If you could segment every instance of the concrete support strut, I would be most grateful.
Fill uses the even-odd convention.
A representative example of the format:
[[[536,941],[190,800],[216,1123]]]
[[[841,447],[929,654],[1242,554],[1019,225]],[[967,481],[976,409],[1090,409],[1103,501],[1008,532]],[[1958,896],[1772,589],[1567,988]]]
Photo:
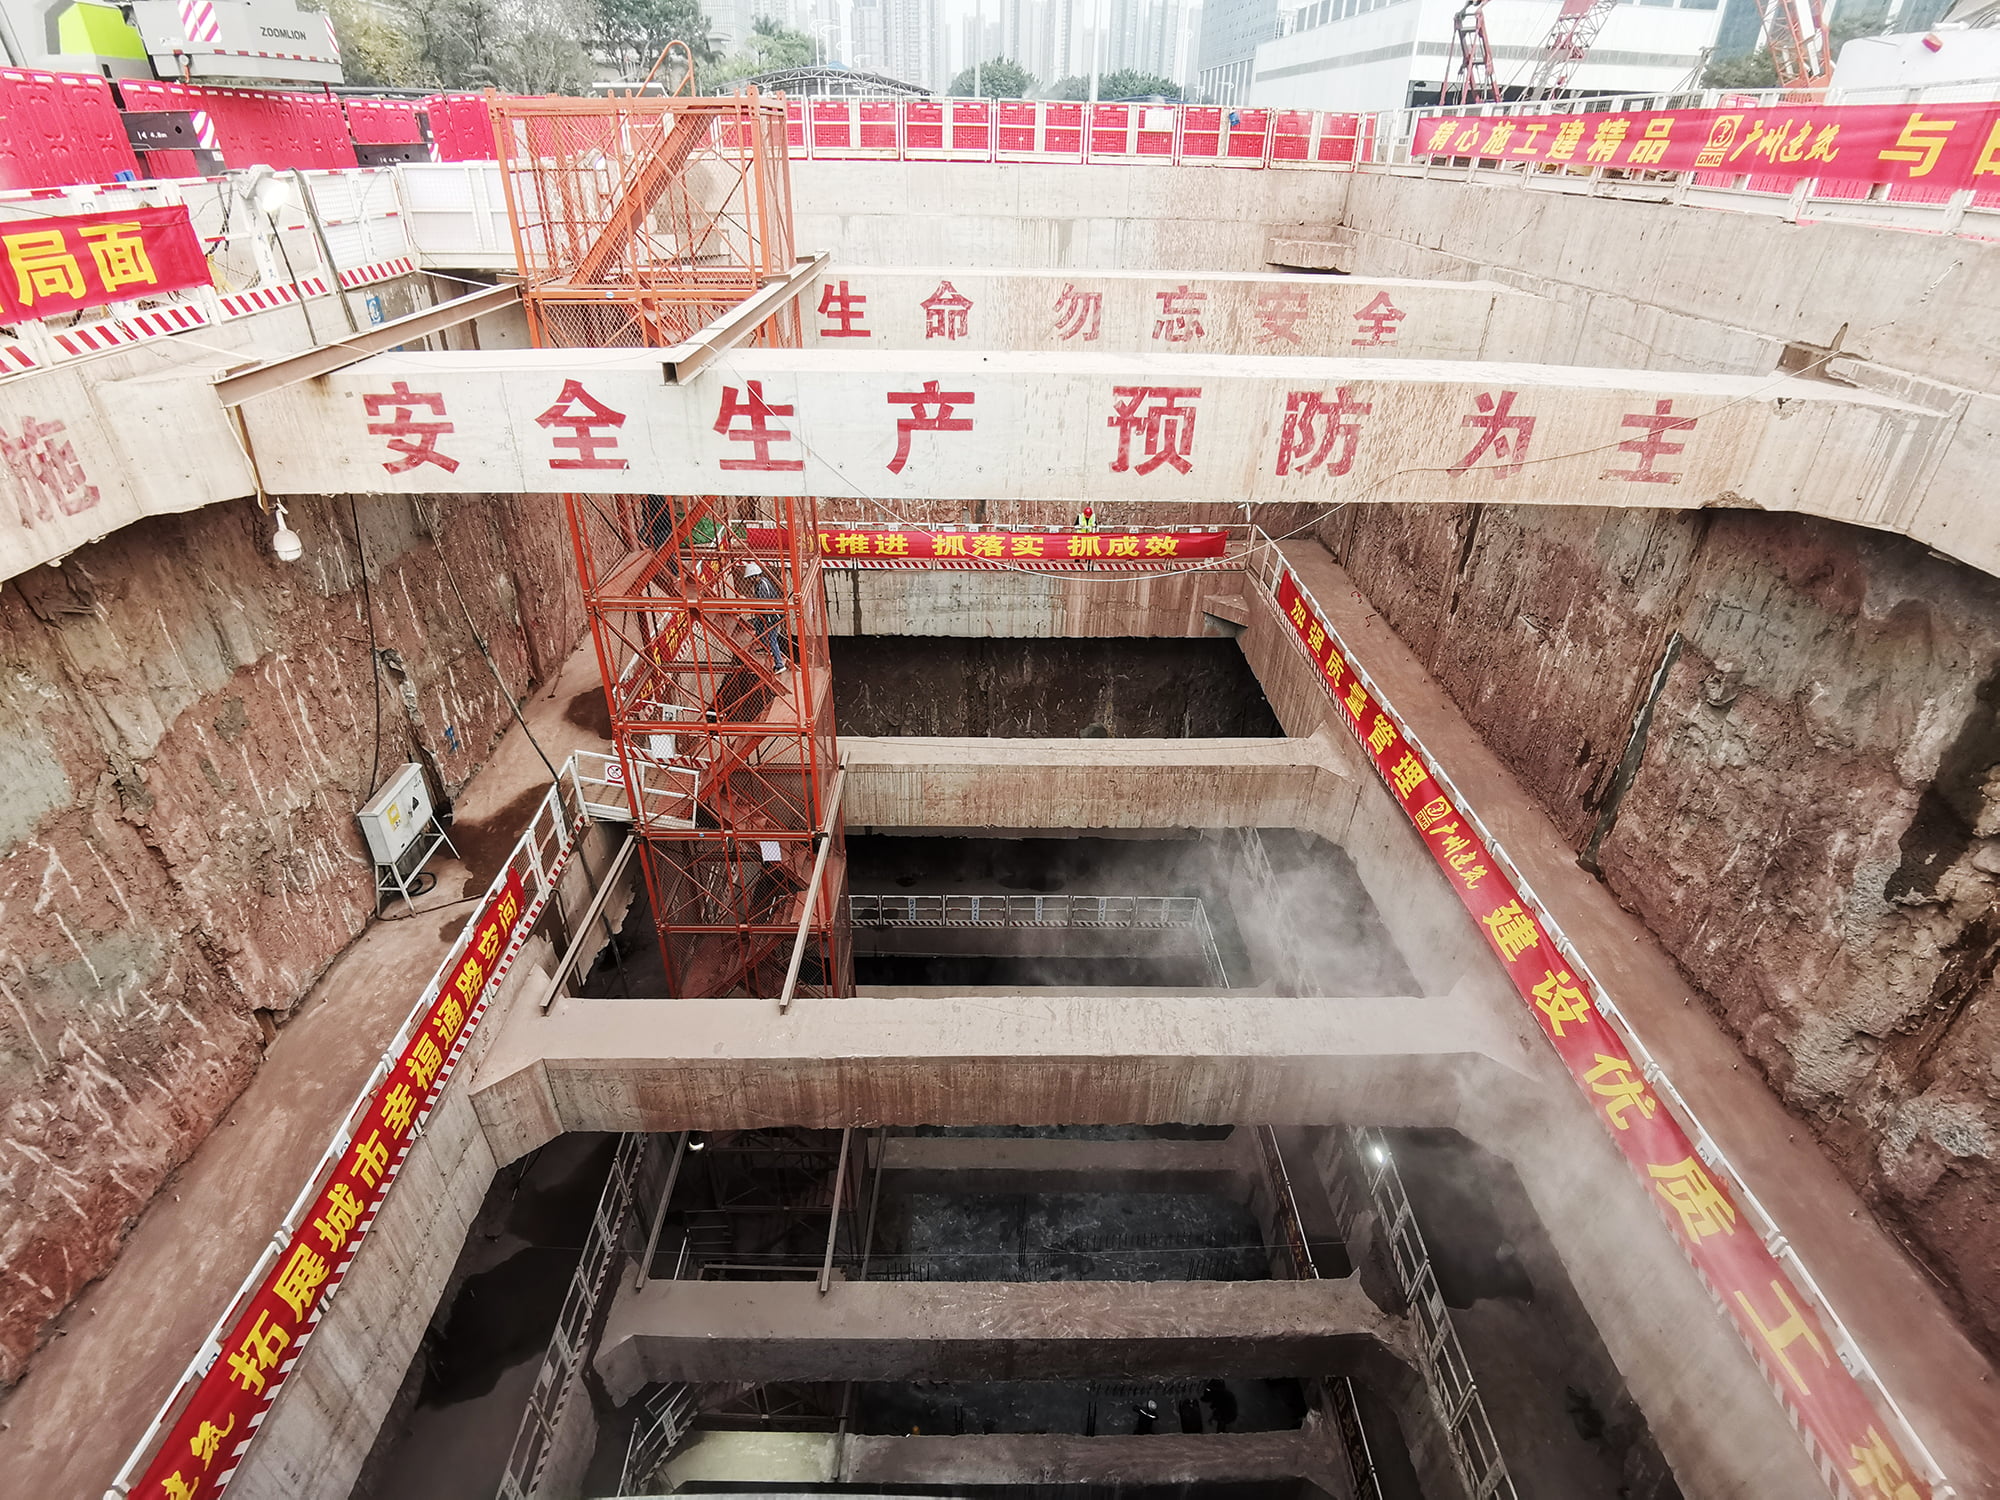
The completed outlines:
[[[1901,520],[1947,430],[1944,418],[1880,395],[1810,380],[1533,365],[1328,358],[738,349],[693,386],[666,386],[657,353],[547,350],[384,355],[242,407],[269,493],[533,491],[861,495],[887,500],[1013,499],[1484,502],[1689,508],[1722,505],[1805,511],[1881,526]]]
[[[968,1381],[1313,1376],[1414,1362],[1404,1324],[1377,1309],[1354,1278],[1311,1282],[873,1282],[840,1284],[824,1298],[812,1283],[650,1281],[641,1292],[623,1291],[608,1317],[595,1364],[609,1391],[620,1402],[653,1382],[964,1380]]]

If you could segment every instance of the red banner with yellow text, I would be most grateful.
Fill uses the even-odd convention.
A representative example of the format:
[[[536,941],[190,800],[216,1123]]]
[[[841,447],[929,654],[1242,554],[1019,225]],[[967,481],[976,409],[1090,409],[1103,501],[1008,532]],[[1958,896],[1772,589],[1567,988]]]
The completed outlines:
[[[1932,186],[1947,190],[2000,187],[2000,104],[1844,105],[1780,104],[1766,106],[1697,110],[1492,117],[1426,117],[1418,122],[1411,148],[1413,155],[1569,166],[1710,172]]]
[[[1223,557],[1226,549],[1226,533],[1219,531],[1189,532],[1065,531],[1061,532],[961,531],[821,527],[820,542],[823,555],[832,560],[864,560],[925,559],[951,562],[1084,563],[1105,561],[1152,562]]]
[[[1652,1091],[1643,1068],[1595,1002],[1589,982],[1572,970],[1534,904],[1517,890],[1461,808],[1454,806],[1422,751],[1409,742],[1385,701],[1357,676],[1345,646],[1288,569],[1277,584],[1276,601],[1320,672],[1341,720],[1355,735],[1457,895],[1505,967],[1523,1001],[1661,1213],[1819,1455],[1844,1475],[1851,1494],[1871,1500],[1925,1500],[1930,1488],[1899,1448],[1861,1386],[1842,1364],[1826,1325],[1734,1201],[1727,1185]]]
[[[117,212],[15,221],[0,225],[0,323],[34,320],[211,283],[209,268],[185,205],[136,208]]]
[[[484,1005],[488,986],[499,973],[525,906],[521,877],[511,870],[505,884],[486,909],[433,1001],[382,1083],[316,1197],[225,1337],[217,1356],[131,1494],[137,1500],[195,1500],[220,1494],[353,1259],[414,1139],[456,1064]]]

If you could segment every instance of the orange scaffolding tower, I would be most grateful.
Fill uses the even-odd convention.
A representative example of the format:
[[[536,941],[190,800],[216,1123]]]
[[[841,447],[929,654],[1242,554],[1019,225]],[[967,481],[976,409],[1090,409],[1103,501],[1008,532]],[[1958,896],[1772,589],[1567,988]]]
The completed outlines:
[[[670,989],[677,996],[779,995],[803,920],[806,936],[794,994],[851,993],[842,826],[834,802],[837,760],[816,511],[811,498],[571,494],[563,497]],[[747,94],[723,98],[491,99],[498,151],[532,336],[544,347],[664,347],[681,341],[794,269],[784,103]],[[798,345],[797,307],[789,303],[756,331],[762,344]]]

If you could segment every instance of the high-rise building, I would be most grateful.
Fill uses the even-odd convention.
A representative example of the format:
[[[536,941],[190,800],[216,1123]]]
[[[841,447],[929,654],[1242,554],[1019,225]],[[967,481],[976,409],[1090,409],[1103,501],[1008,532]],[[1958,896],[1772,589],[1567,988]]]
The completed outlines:
[[[886,71],[886,57],[882,0],[852,0],[848,18],[849,33],[845,61],[855,69],[874,72]]]
[[[883,40],[881,72],[935,91],[943,90],[950,82],[948,34],[941,23],[939,0],[881,0]]]
[[[1257,45],[1278,35],[1278,0],[1205,0],[1196,66],[1196,92],[1217,104],[1237,104],[1246,101]]]

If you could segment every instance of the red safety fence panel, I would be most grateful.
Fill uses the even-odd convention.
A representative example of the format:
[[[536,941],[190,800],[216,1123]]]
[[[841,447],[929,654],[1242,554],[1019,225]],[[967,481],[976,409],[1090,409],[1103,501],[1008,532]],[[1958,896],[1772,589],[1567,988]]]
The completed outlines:
[[[982,99],[952,101],[949,114],[950,126],[949,146],[953,156],[968,159],[990,159],[993,148],[993,107],[991,102]]]
[[[1131,107],[1123,104],[1096,104],[1089,107],[1088,151],[1092,157],[1129,155],[1131,151]]]
[[[1222,108],[1214,106],[1189,106],[1184,108],[1181,132],[1181,158],[1184,162],[1214,159],[1221,154],[1221,136],[1224,112]]]
[[[17,189],[111,182],[121,170],[138,176],[140,163],[129,145],[109,85],[97,76],[0,68],[0,188]]]
[[[420,102],[429,117],[435,158],[441,161],[495,160],[496,150],[490,115],[483,95],[468,93],[445,93],[428,96]]]
[[[351,168],[357,165],[346,117],[337,100],[323,96],[268,93],[231,89],[200,91],[208,95],[227,165],[233,168],[265,163],[283,171],[295,168]]]
[[[1053,102],[1041,106],[1043,113],[1043,152],[1081,159],[1085,146],[1085,104],[1070,102]]]
[[[890,101],[860,101],[857,107],[857,143],[861,148],[886,154],[896,152],[902,143],[897,102]]]
[[[844,152],[854,145],[853,117],[848,101],[837,99],[815,99],[810,101],[810,116],[811,148],[815,156],[825,152]]]
[[[1225,133],[1226,147],[1224,155],[1231,160],[1260,163],[1265,159],[1267,138],[1272,112],[1264,109],[1243,109],[1236,112]]]
[[[423,133],[417,117],[423,105],[416,101],[398,100],[348,99],[345,104],[349,136],[355,143],[367,145],[403,145],[423,142]]]
[[[125,110],[132,112],[189,112],[195,116],[196,144],[206,149],[219,150],[220,146],[214,123],[195,90],[176,84],[148,82],[120,81],[118,88]],[[141,154],[145,176],[157,179],[202,176],[205,168],[192,151],[147,151]]]
[[[1279,110],[1275,114],[1272,130],[1270,156],[1273,161],[1307,161],[1311,159],[1311,148],[1316,112],[1308,110]]]
[[[787,142],[790,149],[804,152],[808,150],[806,115],[804,99],[787,99]]]
[[[904,111],[904,137],[906,149],[912,152],[941,152],[945,144],[945,107],[943,101],[927,100],[911,100],[906,103]]]
[[[1360,157],[1359,140],[1363,119],[1359,114],[1319,112],[1317,133],[1312,160],[1322,163],[1353,163]]]
[[[1039,150],[1038,105],[1030,101],[1003,101],[997,105],[995,128],[995,155],[1019,157],[1037,154]]]

